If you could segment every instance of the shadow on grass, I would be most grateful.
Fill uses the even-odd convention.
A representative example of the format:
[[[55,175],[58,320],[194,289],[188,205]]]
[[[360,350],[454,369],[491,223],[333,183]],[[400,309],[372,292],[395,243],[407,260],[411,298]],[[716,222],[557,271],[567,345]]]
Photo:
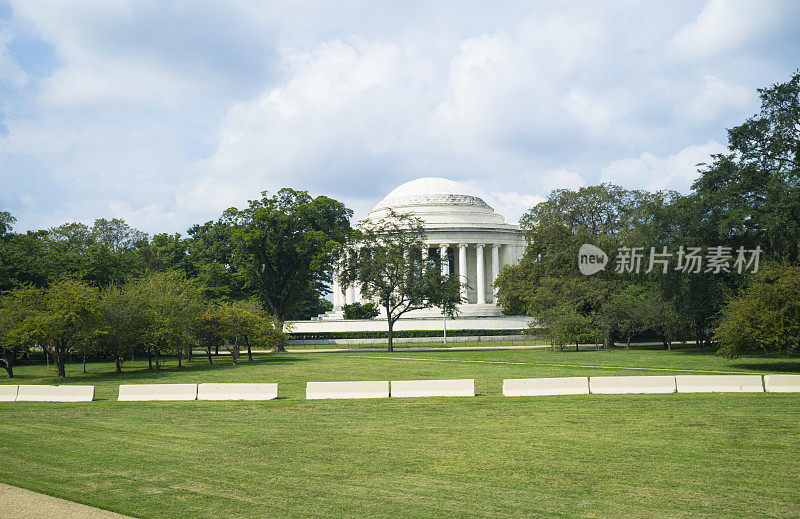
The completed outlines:
[[[57,380],[54,365],[48,367],[32,362],[17,365],[14,379],[2,379],[9,383],[25,383],[26,379],[40,381],[51,378],[58,384],[83,384],[95,382],[114,382],[123,383],[127,380],[134,379],[138,381],[168,379],[164,382],[169,382],[170,375],[176,374],[211,373],[258,367],[267,368],[272,365],[281,365],[289,363],[302,362],[309,360],[299,355],[285,354],[267,354],[255,356],[252,362],[241,358],[237,366],[233,366],[229,356],[213,357],[214,364],[209,364],[206,357],[197,357],[191,362],[184,360],[180,368],[175,357],[161,357],[162,363],[166,360],[169,364],[162,364],[159,370],[148,369],[146,360],[129,361],[123,364],[121,373],[116,373],[113,362],[87,362],[88,373],[80,372],[82,362],[67,363],[67,379]],[[37,367],[41,369],[31,373],[18,369],[24,367]],[[104,371],[92,371],[99,367]]]
[[[768,371],[791,373],[800,374],[800,359],[796,359],[793,363],[790,359],[781,360],[777,360],[760,363],[750,363],[736,364],[736,367],[746,370],[759,371],[759,372]]]

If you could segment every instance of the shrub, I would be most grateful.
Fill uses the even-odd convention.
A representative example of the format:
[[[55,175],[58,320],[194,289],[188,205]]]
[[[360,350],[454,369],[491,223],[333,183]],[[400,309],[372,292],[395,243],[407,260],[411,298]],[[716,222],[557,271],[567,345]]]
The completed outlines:
[[[354,302],[356,303],[348,304],[343,306],[344,319],[371,319],[379,315],[379,311],[375,303],[363,303]]]

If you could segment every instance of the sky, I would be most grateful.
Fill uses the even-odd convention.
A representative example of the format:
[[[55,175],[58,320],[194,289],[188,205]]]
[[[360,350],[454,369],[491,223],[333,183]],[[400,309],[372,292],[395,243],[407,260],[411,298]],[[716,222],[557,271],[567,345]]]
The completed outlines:
[[[121,218],[147,233],[183,232],[193,224],[215,219],[229,206],[243,207],[262,192],[291,187],[340,199],[361,219],[390,190],[408,180],[429,176],[445,177],[468,185],[511,222],[556,189],[612,182],[629,188],[690,190],[699,164],[726,150],[726,129],[743,122],[760,108],[756,89],[787,80],[800,65],[800,2],[752,0],[573,2],[354,2],[159,1],[0,0],[0,209],[14,214],[18,232],[78,221],[90,224],[95,218]]]

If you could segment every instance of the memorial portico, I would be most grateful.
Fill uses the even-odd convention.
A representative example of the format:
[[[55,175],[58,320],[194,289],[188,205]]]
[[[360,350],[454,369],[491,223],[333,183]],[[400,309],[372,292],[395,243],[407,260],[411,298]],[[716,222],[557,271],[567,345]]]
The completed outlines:
[[[403,184],[391,192],[372,209],[367,218],[377,220],[387,217],[390,211],[410,214],[421,221],[426,233],[425,247],[422,251],[423,258],[437,256],[448,259],[442,263],[443,272],[458,276],[462,284],[462,297],[465,301],[459,308],[460,315],[477,316],[501,316],[500,308],[496,306],[496,290],[493,285],[503,266],[517,264],[524,251],[525,241],[517,225],[509,224],[482,199],[463,185],[443,178],[422,178]],[[336,318],[343,304],[363,301],[356,285],[342,287],[335,279],[333,289],[334,311],[327,314],[327,318]],[[409,312],[409,317],[418,317],[437,313],[436,308]]]

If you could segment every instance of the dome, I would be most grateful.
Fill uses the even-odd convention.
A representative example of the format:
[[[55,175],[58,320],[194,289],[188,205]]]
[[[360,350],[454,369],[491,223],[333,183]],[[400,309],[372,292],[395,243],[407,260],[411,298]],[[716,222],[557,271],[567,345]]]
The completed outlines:
[[[425,206],[471,206],[489,208],[488,204],[472,191],[459,183],[448,179],[436,177],[425,177],[406,182],[393,190],[376,205],[373,211],[381,209],[395,209]]]
[[[407,182],[394,189],[371,210],[368,216],[369,221],[386,217],[390,211],[410,214],[421,219],[427,227],[451,226],[455,225],[462,226],[504,225],[504,218],[498,214],[474,191],[459,183],[448,179],[435,177],[426,177]]]

